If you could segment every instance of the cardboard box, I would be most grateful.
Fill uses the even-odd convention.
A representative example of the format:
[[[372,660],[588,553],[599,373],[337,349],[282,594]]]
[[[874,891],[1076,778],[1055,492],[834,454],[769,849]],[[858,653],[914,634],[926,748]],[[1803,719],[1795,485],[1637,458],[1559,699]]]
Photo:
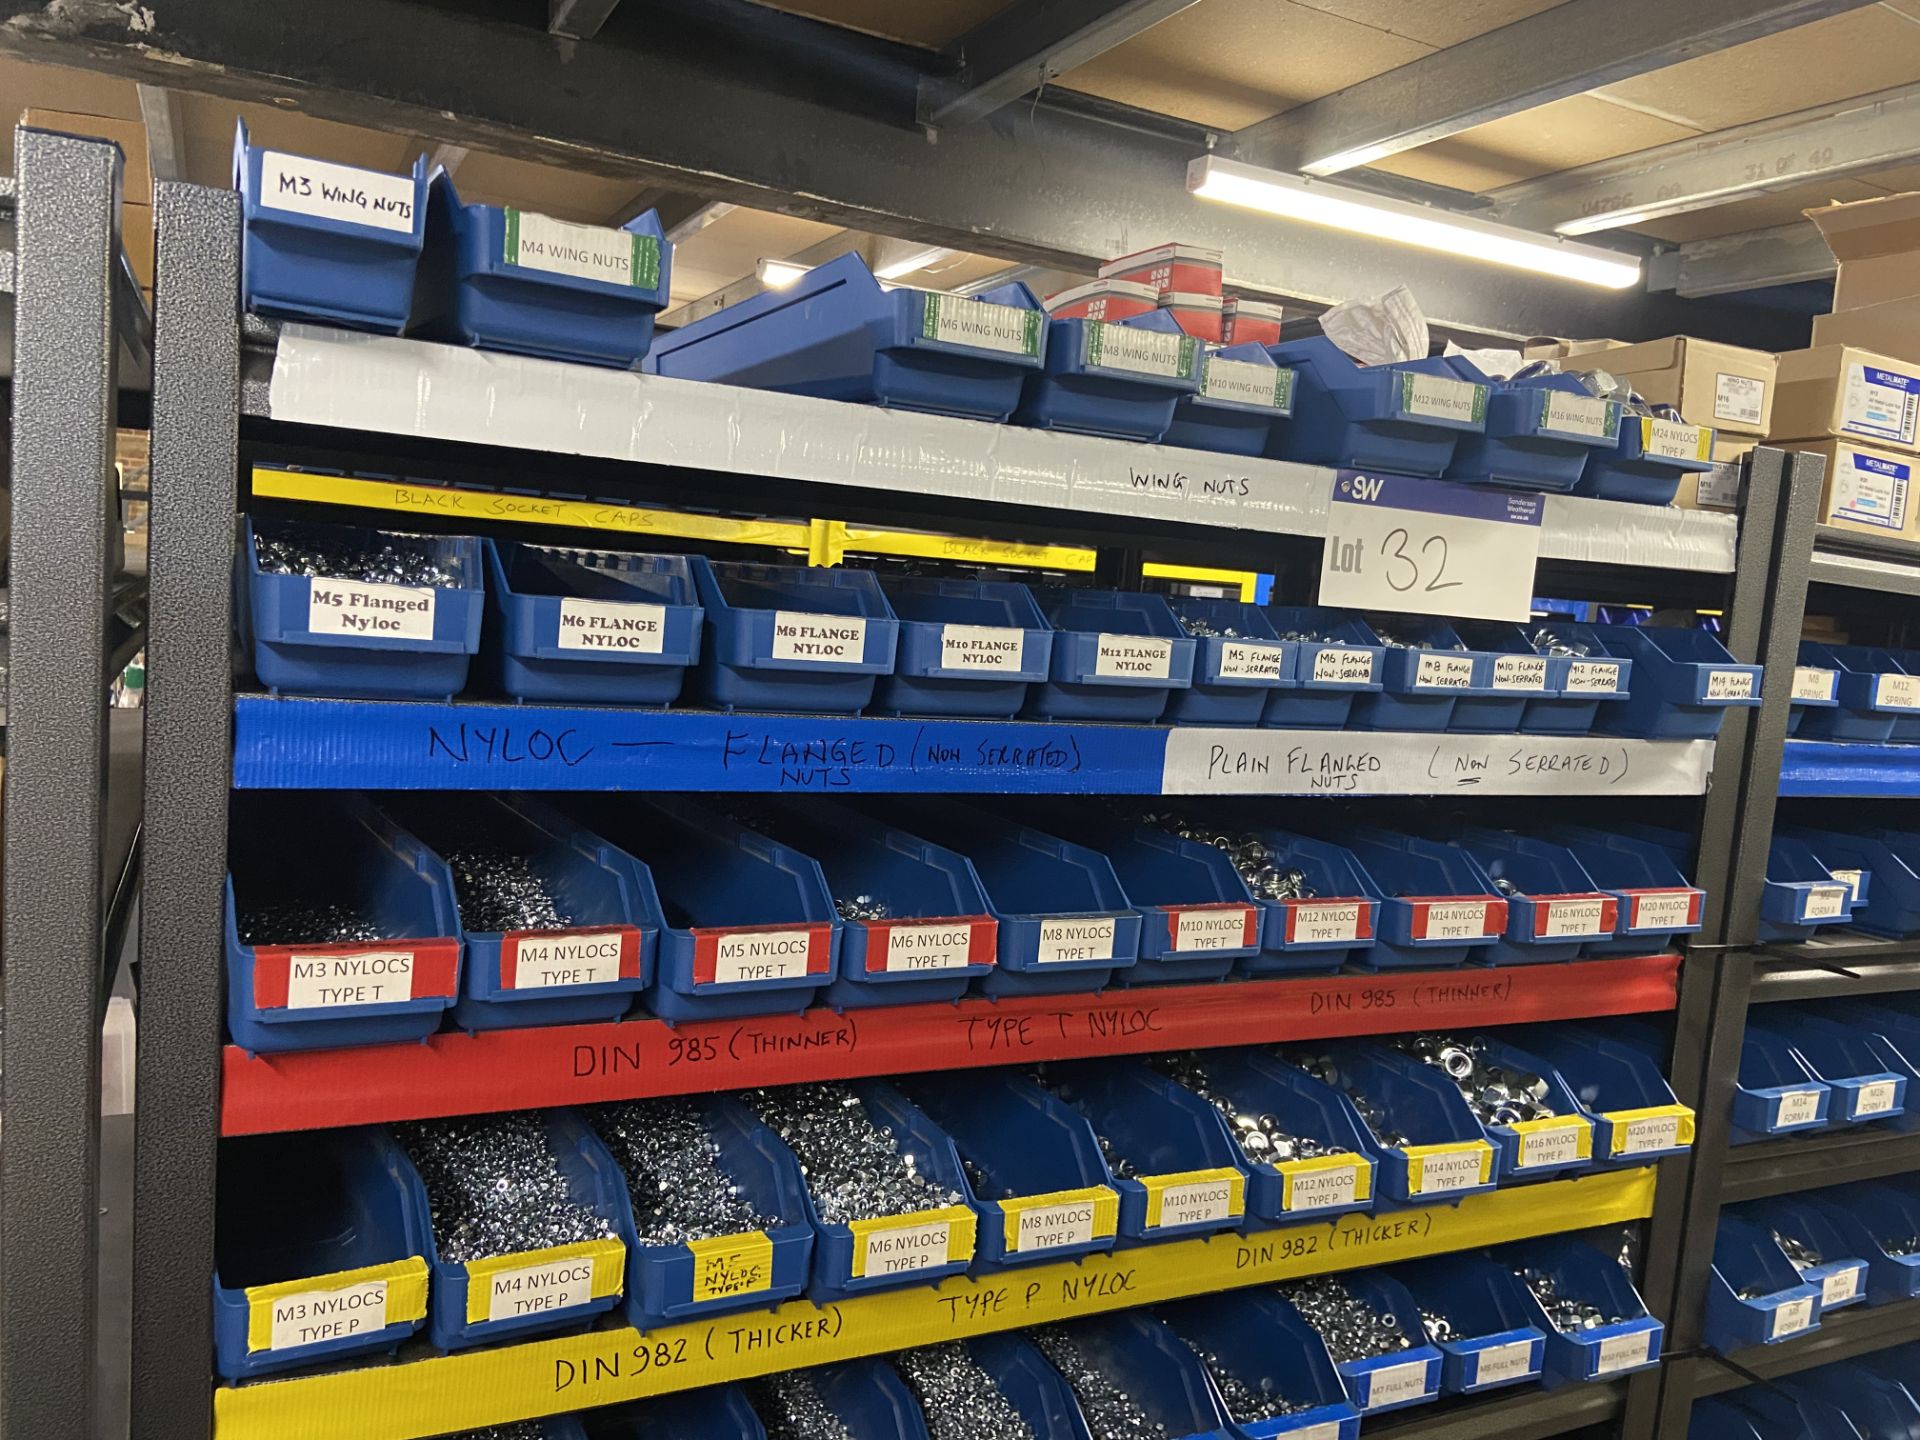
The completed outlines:
[[[1920,191],[1816,208],[1804,212],[1817,226],[1839,264],[1832,310],[1838,313],[1920,295]]]
[[[1920,294],[1879,304],[1813,317],[1812,340],[1815,348],[1837,345],[1849,345],[1907,362],[1920,364]]]
[[[145,127],[140,121],[28,107],[21,115],[20,123],[34,128],[114,141],[120,146],[125,160],[122,189],[123,202],[152,204],[152,182]]]
[[[1920,498],[1913,493],[1914,469],[1920,462],[1914,455],[1869,447],[1851,440],[1825,438],[1768,441],[1780,449],[1821,454],[1827,462],[1818,522],[1838,528],[1885,537],[1920,539]]]
[[[1712,455],[1715,465],[1711,471],[1683,474],[1673,504],[1684,508],[1730,511],[1739,511],[1743,502],[1744,480],[1741,462],[1761,441],[1750,437],[1730,437],[1714,441]]]
[[[1100,278],[1122,280],[1150,285],[1158,292],[1196,293],[1220,297],[1223,287],[1223,252],[1215,249],[1170,243],[1115,259],[1101,266],[1098,272]]]
[[[1605,350],[1593,364],[1625,380],[1650,403],[1673,405],[1687,422],[1721,431],[1766,436],[1775,383],[1776,359],[1770,354],[1683,335]]]
[[[155,254],[155,239],[153,207],[145,204],[122,203],[122,243],[140,287],[146,292],[152,289]]]
[[[1601,350],[1627,348],[1629,343],[1611,339],[1591,340],[1554,340],[1527,344],[1523,349],[1523,358],[1527,360],[1551,359],[1558,360],[1588,355]]]
[[[1213,344],[1220,343],[1223,333],[1223,302],[1219,296],[1200,293],[1162,292],[1158,304],[1173,316],[1183,333]]]
[[[1770,432],[1773,436],[1850,438],[1878,446],[1906,451],[1920,449],[1920,365],[1853,347],[1832,345],[1780,354]]]
[[[1081,318],[1113,322],[1128,319],[1158,308],[1159,294],[1153,287],[1128,281],[1097,280],[1050,296],[1044,303],[1049,315],[1061,318]]]
[[[1223,341],[1229,344],[1256,342],[1265,345],[1277,344],[1281,341],[1284,317],[1283,307],[1277,303],[1252,300],[1229,295],[1224,299],[1223,318]]]

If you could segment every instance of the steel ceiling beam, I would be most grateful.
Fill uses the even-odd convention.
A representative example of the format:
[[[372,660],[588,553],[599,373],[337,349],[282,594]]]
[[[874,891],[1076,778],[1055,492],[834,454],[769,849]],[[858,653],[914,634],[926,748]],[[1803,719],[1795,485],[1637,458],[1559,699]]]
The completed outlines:
[[[256,0],[166,0],[145,30],[112,7],[96,7],[74,23],[46,27],[39,0],[0,0],[0,51],[253,101],[296,102],[305,113],[548,164],[656,181],[702,197],[1084,273],[1109,257],[1173,238],[1226,251],[1229,277],[1244,288],[1320,304],[1408,283],[1435,324],[1490,335],[1612,335],[1628,340],[1684,331],[1775,350],[1804,343],[1804,320],[1769,312],[1706,307],[1665,295],[1599,290],[1305,226],[1197,199],[1185,187],[1196,142],[1192,129],[1055,94],[982,125],[943,130],[936,144],[915,127],[910,87],[888,106],[782,66],[657,34],[643,47],[609,37],[589,46],[555,39],[536,26],[492,20],[465,8],[387,0],[336,0],[325,6],[264,6]]]
[[[1578,236],[1718,206],[1739,198],[1902,163],[1920,155],[1920,85],[1870,95],[1837,108],[1831,105],[1733,128],[1514,184],[1490,193],[1490,216],[1527,228]]]
[[[1868,0],[1567,0],[1561,4],[1242,129],[1233,136],[1233,156],[1247,163],[1315,175],[1330,175],[1425,145],[1485,123],[1872,3]]]
[[[620,0],[548,0],[548,32],[565,38],[589,40],[595,38]]]
[[[1647,266],[1648,289],[1672,291],[1685,298],[1707,297],[1831,277],[1837,265],[1823,238],[1810,222],[1801,222],[1688,243],[1650,259]]]
[[[950,45],[946,53],[960,67],[953,76],[929,76],[921,82],[917,110],[918,122],[929,127],[966,124],[980,119],[1193,5],[1198,0],[1016,0]]]

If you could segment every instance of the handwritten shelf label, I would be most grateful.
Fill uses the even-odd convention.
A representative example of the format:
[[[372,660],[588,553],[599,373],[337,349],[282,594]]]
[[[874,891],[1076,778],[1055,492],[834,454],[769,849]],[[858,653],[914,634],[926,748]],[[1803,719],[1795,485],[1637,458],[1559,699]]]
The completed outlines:
[[[1751,698],[1754,693],[1755,676],[1752,671],[1715,669],[1708,672],[1704,698],[1710,701]]]
[[[309,580],[308,628],[309,633],[396,639],[433,639],[437,591],[431,587],[416,587],[317,577]]]
[[[1494,658],[1492,681],[1495,690],[1539,692],[1546,690],[1547,662],[1544,656],[1499,655]]]
[[[1474,661],[1470,656],[1423,650],[1418,657],[1414,681],[1415,687],[1443,689],[1469,689],[1473,683]]]
[[[1218,673],[1221,679],[1280,679],[1286,654],[1284,648],[1276,645],[1235,641],[1225,641],[1220,644]]]
[[[922,334],[925,339],[1003,353],[1038,357],[1044,313],[977,299],[924,292]]]
[[[941,627],[941,669],[968,672],[1019,672],[1025,669],[1025,631],[1017,628],[946,624]]]
[[[504,212],[504,260],[508,265],[625,287],[656,289],[660,278],[660,243],[655,237],[613,228],[566,222],[540,214],[508,208]]]
[[[1530,617],[1544,500],[1538,494],[1503,493],[1448,482],[1340,470],[1332,486],[1317,603],[1330,607],[1524,622]]]
[[[866,618],[802,612],[775,611],[771,658],[775,660],[800,661],[823,664],[860,664],[865,659]]]
[[[1350,649],[1328,646],[1315,651],[1312,665],[1311,680],[1322,684],[1365,685],[1373,683],[1376,652],[1370,650]]]
[[[694,1303],[768,1291],[772,1288],[773,1248],[771,1237],[758,1231],[688,1241],[694,1263],[691,1298]]]
[[[1571,661],[1564,686],[1565,692],[1571,694],[1609,694],[1619,691],[1621,666],[1616,663],[1580,660]]]
[[[664,649],[666,610],[661,605],[594,601],[565,597],[560,600],[557,639],[558,648],[636,654],[661,654]]]
[[[260,206],[343,223],[363,225],[401,233],[412,233],[416,226],[414,206],[417,190],[413,179],[268,150],[261,155]]]

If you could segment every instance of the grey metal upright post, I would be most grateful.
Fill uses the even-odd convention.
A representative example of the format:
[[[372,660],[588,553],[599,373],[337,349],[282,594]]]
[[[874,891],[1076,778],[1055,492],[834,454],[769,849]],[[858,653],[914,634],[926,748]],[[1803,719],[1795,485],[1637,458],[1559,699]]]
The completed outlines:
[[[6,1440],[93,1440],[102,975],[102,850],[107,721],[106,638],[111,584],[109,524],[117,514],[114,451],[117,391],[113,271],[117,262],[121,157],[115,147],[21,128],[15,136],[17,194],[9,632],[11,649],[4,840],[5,846],[0,1097],[6,1122],[0,1152],[0,1435]]]
[[[211,1310],[222,1003],[221,924],[231,760],[231,570],[238,459],[239,331],[237,322],[239,209],[235,193],[182,184],[159,186],[151,473],[145,864],[141,945],[143,960],[137,1077],[132,1440],[187,1440],[210,1433]]]

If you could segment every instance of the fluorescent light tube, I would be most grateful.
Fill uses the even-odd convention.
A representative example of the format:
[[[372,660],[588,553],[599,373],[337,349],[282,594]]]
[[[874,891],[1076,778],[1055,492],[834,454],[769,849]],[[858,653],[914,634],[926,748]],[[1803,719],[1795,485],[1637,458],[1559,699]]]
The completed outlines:
[[[1187,188],[1198,197],[1403,244],[1612,289],[1624,289],[1639,283],[1642,268],[1637,257],[1487,221],[1207,155],[1190,162]]]
[[[933,246],[920,248],[876,267],[873,272],[878,280],[894,280],[954,257],[957,252],[947,247]]]
[[[760,258],[756,265],[756,275],[760,283],[771,289],[785,289],[795,284],[813,267],[776,259]]]

